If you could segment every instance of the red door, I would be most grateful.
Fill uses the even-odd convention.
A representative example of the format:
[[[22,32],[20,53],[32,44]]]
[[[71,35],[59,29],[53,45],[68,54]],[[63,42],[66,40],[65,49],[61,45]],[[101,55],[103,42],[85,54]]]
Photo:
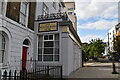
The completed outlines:
[[[22,59],[22,71],[25,72],[26,70],[26,66],[27,54],[27,50],[28,48],[23,46]]]

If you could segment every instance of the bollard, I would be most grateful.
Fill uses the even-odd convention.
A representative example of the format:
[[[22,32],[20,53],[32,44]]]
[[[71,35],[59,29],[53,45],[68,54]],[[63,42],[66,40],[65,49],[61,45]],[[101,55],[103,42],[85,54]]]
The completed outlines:
[[[2,73],[0,69],[0,80],[1,80],[2,77]]]

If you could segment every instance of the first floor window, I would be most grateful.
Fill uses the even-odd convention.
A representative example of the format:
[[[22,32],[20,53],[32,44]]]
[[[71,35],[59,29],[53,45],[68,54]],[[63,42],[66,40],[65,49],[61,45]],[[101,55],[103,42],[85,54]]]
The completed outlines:
[[[3,14],[3,0],[1,0],[0,3],[0,14]]]
[[[26,20],[27,16],[27,12],[28,4],[27,2],[21,2],[20,15],[20,24],[24,25],[25,27],[26,24],[26,22],[27,18]]]
[[[5,49],[5,45],[6,43],[5,38],[1,33],[0,36],[0,63],[3,63],[4,59]]]
[[[61,13],[61,5],[59,3],[59,8],[58,12]]]
[[[43,35],[39,36],[38,41],[38,60],[41,61],[59,61],[59,35],[57,34],[53,34],[51,35]]]
[[[44,16],[48,14],[49,12],[48,13],[49,10],[45,3],[43,3],[42,15],[44,15]]]
[[[55,10],[56,8],[56,3],[57,2],[53,1],[53,6]]]

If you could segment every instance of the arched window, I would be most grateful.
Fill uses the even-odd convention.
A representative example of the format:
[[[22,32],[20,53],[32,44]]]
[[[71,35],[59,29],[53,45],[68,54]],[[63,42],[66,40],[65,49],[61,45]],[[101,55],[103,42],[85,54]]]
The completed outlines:
[[[6,46],[6,41],[4,35],[0,34],[0,63],[3,63],[4,61],[4,57],[6,48],[5,44]]]

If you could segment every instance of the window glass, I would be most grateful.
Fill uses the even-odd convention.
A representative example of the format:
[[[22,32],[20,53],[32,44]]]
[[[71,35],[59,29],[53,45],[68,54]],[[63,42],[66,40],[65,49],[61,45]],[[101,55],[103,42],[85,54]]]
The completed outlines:
[[[44,47],[54,47],[54,45],[53,41],[45,41],[44,43]]]
[[[0,0],[0,14],[3,14],[3,4],[4,4],[3,0]]]
[[[45,60],[43,61],[53,61],[53,56],[51,55],[44,55],[43,59]]]
[[[24,14],[26,14],[27,7],[27,3],[23,2],[22,1],[21,8],[21,12]]]
[[[61,13],[61,5],[59,3],[59,8],[58,12]]]
[[[0,36],[0,63],[3,63],[5,51],[5,45],[6,41],[5,43],[5,38],[1,33]]]
[[[42,48],[38,48],[38,54],[42,54]]]
[[[38,61],[42,61],[42,55],[38,55]]]
[[[28,3],[26,2],[21,2],[20,15],[20,23],[25,26],[26,24],[27,12],[27,7]]]
[[[59,61],[59,35],[57,34],[53,35],[47,35],[39,36],[38,41],[39,42],[38,49],[38,60],[41,61]],[[43,43],[42,48],[40,42]]]
[[[57,2],[53,1],[53,6],[55,10],[56,8],[56,3]]]
[[[53,40],[53,35],[49,35],[49,40]]]
[[[59,54],[59,48],[55,48],[55,54]]]
[[[55,57],[55,61],[59,61],[59,56],[57,54]]]
[[[44,48],[44,54],[53,54],[53,48]]]
[[[0,14],[2,14],[2,1],[0,1]]]
[[[47,15],[48,13],[48,8],[45,4],[44,2],[43,4],[43,8],[42,15]]]
[[[48,40],[48,35],[46,35],[45,37],[44,35],[44,40]]]
[[[68,12],[68,15],[72,15],[72,12]]]
[[[68,10],[73,10],[73,8],[68,8]]]

